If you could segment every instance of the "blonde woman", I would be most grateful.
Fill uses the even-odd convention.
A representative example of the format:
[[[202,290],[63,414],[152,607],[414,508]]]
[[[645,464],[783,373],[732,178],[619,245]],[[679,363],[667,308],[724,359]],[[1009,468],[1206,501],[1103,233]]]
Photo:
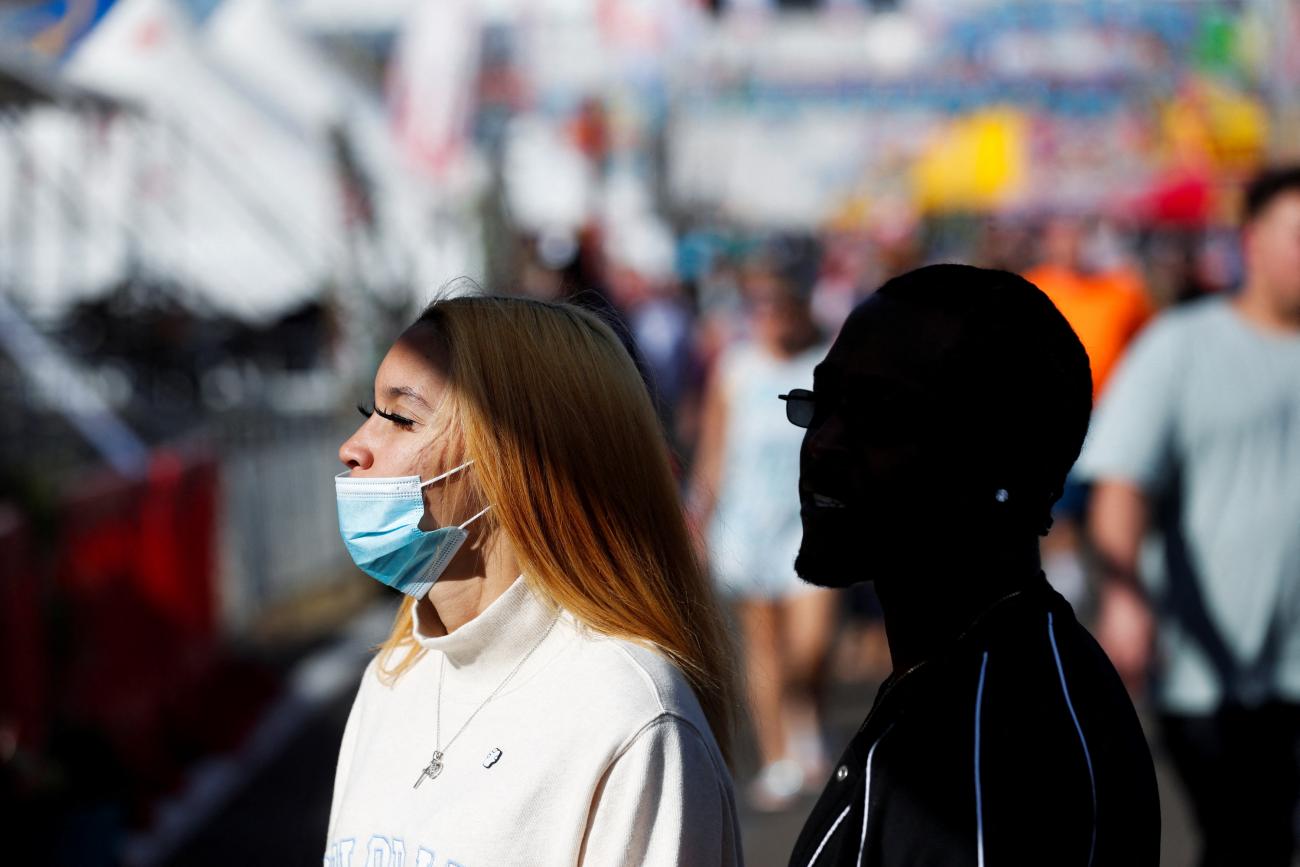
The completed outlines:
[[[339,452],[346,471],[336,480],[341,533],[356,563],[371,576],[406,593],[392,632],[365,673],[341,744],[324,863],[332,867],[542,864],[741,864],[740,840],[728,760],[736,695],[724,619],[690,543],[656,415],[632,361],[612,331],[595,316],[571,306],[520,299],[466,296],[437,301],[395,342],[376,374],[373,410]]]

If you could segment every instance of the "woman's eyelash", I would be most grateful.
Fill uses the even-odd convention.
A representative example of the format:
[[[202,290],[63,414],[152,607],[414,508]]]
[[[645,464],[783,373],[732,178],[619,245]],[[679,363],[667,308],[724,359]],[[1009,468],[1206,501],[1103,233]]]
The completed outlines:
[[[404,428],[414,427],[415,421],[399,415],[386,412],[380,409],[376,408],[374,412],[381,417],[392,422],[398,426]]]
[[[390,413],[376,407],[372,409],[367,408],[359,403],[356,408],[364,417],[369,418],[371,415],[376,414],[402,428],[410,428],[415,425],[415,421],[411,419],[392,413]]]

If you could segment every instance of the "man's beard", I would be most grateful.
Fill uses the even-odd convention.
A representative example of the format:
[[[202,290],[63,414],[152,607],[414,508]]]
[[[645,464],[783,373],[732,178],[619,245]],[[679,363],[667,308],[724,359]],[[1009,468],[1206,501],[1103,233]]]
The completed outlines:
[[[818,510],[803,519],[803,535],[794,570],[803,581],[823,587],[842,588],[890,574],[904,568],[926,544],[925,523],[917,516],[919,512],[912,503],[904,503],[898,510],[883,511],[852,508]]]
[[[850,509],[818,510],[814,516],[805,518],[803,522],[803,536],[794,567],[799,577],[806,582],[823,587],[844,588],[869,578],[864,572],[865,561],[863,548],[853,541],[864,531],[862,515]]]

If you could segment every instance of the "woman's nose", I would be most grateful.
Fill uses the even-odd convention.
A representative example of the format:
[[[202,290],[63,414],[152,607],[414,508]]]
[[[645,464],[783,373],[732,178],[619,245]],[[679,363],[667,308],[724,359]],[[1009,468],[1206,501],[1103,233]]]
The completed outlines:
[[[363,442],[358,431],[349,438],[340,446],[338,454],[340,462],[344,464],[349,470],[367,470],[373,463],[373,453]]]

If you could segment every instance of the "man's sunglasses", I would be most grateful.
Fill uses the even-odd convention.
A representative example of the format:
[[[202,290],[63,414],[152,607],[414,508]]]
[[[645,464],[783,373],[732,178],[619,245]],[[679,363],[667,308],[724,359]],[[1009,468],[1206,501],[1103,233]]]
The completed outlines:
[[[815,412],[815,396],[813,391],[805,389],[792,389],[789,393],[779,395],[779,399],[786,401],[786,413],[788,421],[795,426],[802,428],[808,428],[812,423]]]
[[[885,391],[870,397],[871,409],[867,409],[868,398],[861,394],[842,409],[846,412],[845,423],[857,433],[872,442],[883,443],[899,442],[918,435],[935,424],[926,405],[918,400],[914,394]],[[810,428],[816,416],[817,397],[811,389],[793,389],[777,397],[786,402],[786,415],[790,423],[801,428]],[[825,404],[829,399],[824,393],[820,398]]]

